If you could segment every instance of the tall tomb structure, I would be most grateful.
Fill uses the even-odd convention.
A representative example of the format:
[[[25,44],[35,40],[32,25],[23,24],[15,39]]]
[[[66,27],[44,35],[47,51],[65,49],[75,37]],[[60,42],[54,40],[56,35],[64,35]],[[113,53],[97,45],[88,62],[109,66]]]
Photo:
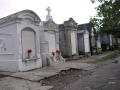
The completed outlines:
[[[41,29],[43,30],[40,31],[41,35],[40,35],[42,40],[41,41],[41,53],[43,60],[43,66],[47,66],[48,62],[49,64],[48,60],[51,55],[52,57],[52,52],[56,52],[56,50],[59,50],[59,33],[58,26],[53,20],[51,15],[50,14],[51,10],[49,6],[47,9],[46,7],[46,11],[48,12],[46,17],[46,21],[43,21],[41,24]]]
[[[34,12],[30,10],[25,10],[21,11],[3,18],[0,19],[0,53],[0,70],[9,71],[25,71],[33,69],[42,67],[42,62],[41,58],[40,53],[39,33],[38,32],[40,28],[39,29],[39,25],[41,21],[38,15]]]
[[[59,36],[60,40],[59,38],[60,42],[60,49],[63,57],[70,57],[74,55],[78,55],[77,44],[77,23],[72,19],[74,18],[70,18],[69,20],[64,22],[64,23],[59,25]]]

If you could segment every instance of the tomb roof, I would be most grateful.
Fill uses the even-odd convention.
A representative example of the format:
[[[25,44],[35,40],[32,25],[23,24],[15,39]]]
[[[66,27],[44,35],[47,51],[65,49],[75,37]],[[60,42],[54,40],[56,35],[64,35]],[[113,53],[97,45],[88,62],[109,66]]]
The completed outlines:
[[[44,21],[43,23],[43,27],[47,30],[58,30],[58,24],[57,24],[52,20],[47,20],[49,21]]]
[[[90,33],[86,30],[78,30],[77,33],[79,33],[84,34],[82,33],[86,34],[84,33],[88,34]]]
[[[41,21],[41,19],[39,17],[34,11],[30,10],[22,10],[24,11],[20,11],[16,13],[10,15],[2,18],[0,20],[0,24],[1,24],[15,20],[20,19],[18,20],[23,19],[31,19],[38,23],[42,22]]]
[[[86,24],[82,24],[78,25],[78,30],[88,30],[88,32],[91,32],[92,28],[92,24],[90,23],[84,23]]]
[[[69,20],[68,21],[64,21],[64,23],[59,25],[59,27],[63,27],[62,28],[66,27],[77,28],[77,24],[73,18],[69,18]]]

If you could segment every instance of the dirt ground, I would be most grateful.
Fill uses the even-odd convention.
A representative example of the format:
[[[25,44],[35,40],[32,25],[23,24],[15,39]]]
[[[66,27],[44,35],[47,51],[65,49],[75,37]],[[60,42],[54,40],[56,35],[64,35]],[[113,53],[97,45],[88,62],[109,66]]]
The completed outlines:
[[[54,86],[53,90],[62,90],[62,88],[74,82],[79,79],[81,79],[86,76],[91,74],[92,72],[91,71],[76,69],[71,69],[73,68],[70,69],[66,71],[61,71],[58,75],[44,79],[41,83],[43,84],[41,85],[50,85]]]
[[[51,90],[120,90],[120,76],[119,78],[120,74],[120,55],[119,57],[109,60],[108,61],[96,64],[96,68],[94,70],[88,71],[81,70],[71,69],[67,71],[62,71],[60,74],[53,77],[47,78],[44,80],[42,82],[43,85],[52,85],[55,87]],[[117,59],[117,63],[116,61]]]

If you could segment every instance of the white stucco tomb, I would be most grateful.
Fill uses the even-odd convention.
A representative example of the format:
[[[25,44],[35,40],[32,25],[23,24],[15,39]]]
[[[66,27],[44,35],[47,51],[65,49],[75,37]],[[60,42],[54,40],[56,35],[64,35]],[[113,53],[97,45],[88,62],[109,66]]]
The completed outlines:
[[[50,7],[46,8],[47,12],[48,10],[48,15],[46,17],[46,21],[43,21],[40,26],[41,30],[40,28],[40,33],[41,35],[40,36],[41,40],[40,38],[41,48],[40,46],[41,50],[41,55],[43,62],[43,66],[47,66],[48,62],[49,64],[48,60],[51,55],[52,57],[52,52],[56,52],[56,50],[59,50],[59,33],[58,26],[53,20],[51,14],[50,16],[50,11],[51,11]]]
[[[59,30],[60,34],[59,32],[60,44],[60,49],[62,53],[62,56],[65,57],[70,57],[74,55],[78,55],[77,46],[77,23],[72,19],[74,18],[70,18],[68,21],[64,21],[64,23],[59,25]]]
[[[41,48],[40,46],[41,50],[41,54],[43,62],[43,66],[46,66],[49,62],[47,60],[51,55],[52,57],[52,52],[56,52],[56,50],[59,50],[59,38],[58,25],[53,22],[55,21],[50,20],[43,22],[42,23],[41,28],[42,26],[41,30],[42,28],[42,32],[40,29],[40,33],[43,34],[39,36],[42,38],[45,38],[40,41],[41,45]]]
[[[100,34],[98,34],[96,42],[97,44],[97,52],[98,54],[102,53],[101,44],[100,38]]]
[[[89,54],[90,53],[90,49],[89,38],[89,32],[86,30],[79,30],[77,31],[78,45],[78,50],[79,54]]]
[[[1,19],[0,20],[0,70],[9,71],[24,71],[33,69],[38,68],[40,68],[42,66],[42,62],[40,54],[40,45],[39,40],[40,42],[39,34],[38,32],[40,28],[39,29],[39,24],[41,21],[37,14],[30,10],[25,10],[21,11],[12,15],[10,15]]]

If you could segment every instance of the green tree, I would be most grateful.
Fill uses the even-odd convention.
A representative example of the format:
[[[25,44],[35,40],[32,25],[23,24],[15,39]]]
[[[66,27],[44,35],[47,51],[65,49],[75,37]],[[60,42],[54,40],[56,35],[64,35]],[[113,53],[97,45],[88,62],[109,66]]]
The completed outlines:
[[[91,17],[91,21],[95,27],[95,28],[101,32],[111,33],[112,34],[116,36],[120,36],[120,0],[92,0],[93,3],[98,2],[100,2],[100,4],[97,8],[96,6],[97,14],[97,15],[92,18]]]
[[[106,0],[91,0],[92,3],[95,3],[96,1],[100,2],[104,2]]]

